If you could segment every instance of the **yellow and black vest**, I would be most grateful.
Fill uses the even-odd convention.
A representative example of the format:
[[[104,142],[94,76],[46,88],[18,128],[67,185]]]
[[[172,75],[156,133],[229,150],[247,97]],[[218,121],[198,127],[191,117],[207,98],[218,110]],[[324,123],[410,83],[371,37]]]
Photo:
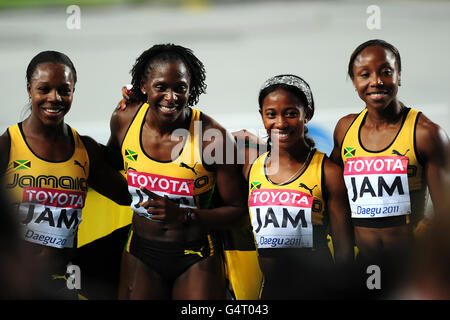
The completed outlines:
[[[215,173],[207,170],[203,165],[202,161],[200,139],[201,131],[198,127],[200,122],[200,111],[192,109],[188,136],[184,141],[184,147],[178,156],[172,161],[165,162],[153,159],[142,149],[141,138],[142,129],[149,107],[145,102],[138,111],[128,129],[121,147],[130,193],[133,197],[131,207],[136,213],[151,219],[146,210],[138,205],[149,198],[140,191],[140,187],[144,187],[157,194],[167,196],[172,200],[179,203],[181,207],[206,208],[210,207],[215,181]]]
[[[355,119],[349,128],[342,142],[341,155],[344,165],[344,173],[354,225],[369,227],[388,227],[418,222],[423,218],[427,195],[427,189],[424,176],[423,165],[417,155],[415,140],[415,129],[420,112],[413,109],[407,108],[401,127],[391,144],[382,150],[372,151],[365,149],[360,140],[360,131],[367,115],[367,109],[363,110]]]
[[[266,167],[269,153],[263,153],[252,165],[249,175],[249,210],[258,249],[271,248],[310,248],[315,249],[327,247],[327,231],[329,220],[323,193],[323,169],[325,154],[313,149],[313,155],[302,174],[292,181],[282,185],[274,184],[267,178]]]
[[[89,174],[89,157],[86,149],[79,135],[74,129],[70,128],[74,143],[74,152],[67,160],[57,162],[47,161],[34,154],[24,138],[21,123],[7,128],[11,143],[8,166],[4,178],[5,187],[12,203],[17,208],[23,237],[27,241],[57,248],[74,247],[74,241],[78,226],[81,221],[81,213],[85,203],[87,188],[87,181]]]
[[[189,131],[189,135],[180,154],[174,161],[166,162],[154,160],[144,152],[141,143],[141,133],[149,107],[148,104],[143,104],[132,121],[123,142],[121,150],[124,160],[124,166],[126,170],[129,189],[133,196],[131,208],[136,212],[151,219],[145,212],[140,212],[136,206],[141,200],[141,196],[146,197],[137,189],[142,185],[156,193],[167,195],[182,206],[188,206],[200,208],[206,208],[210,207],[214,191],[215,179],[215,173],[205,169],[202,162],[200,143],[200,132],[195,126],[199,124],[201,112],[192,108]],[[262,274],[259,267],[256,251],[248,245],[248,237],[246,230],[232,229],[229,238],[233,240],[233,246],[224,245],[227,275],[232,285],[236,299],[257,299],[262,281]],[[214,232],[212,241],[216,242],[216,232]],[[244,245],[235,245],[242,242]]]

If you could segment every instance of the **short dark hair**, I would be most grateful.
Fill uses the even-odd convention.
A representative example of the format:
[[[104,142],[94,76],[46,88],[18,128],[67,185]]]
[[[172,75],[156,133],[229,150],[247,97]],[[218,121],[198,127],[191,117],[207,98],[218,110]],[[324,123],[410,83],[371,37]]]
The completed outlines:
[[[71,60],[68,56],[63,53],[56,51],[43,51],[33,57],[28,66],[26,72],[26,77],[27,83],[31,83],[31,79],[36,69],[39,64],[48,63],[62,64],[68,66],[71,70],[73,75],[74,85],[77,81],[77,73],[75,68]]]
[[[190,78],[190,85],[189,96],[187,104],[192,106],[199,102],[199,95],[206,92],[206,85],[205,81],[206,75],[205,69],[203,63],[194,55],[192,50],[175,44],[158,44],[160,45],[155,45],[142,53],[137,59],[130,72],[132,76],[131,84],[133,85],[132,92],[134,99],[142,102],[146,101],[146,97],[141,91],[141,83],[146,77],[151,68],[151,64],[156,61],[175,61],[179,60],[184,63],[188,71]]]
[[[391,44],[383,40],[379,39],[374,39],[365,42],[359,45],[353,52],[350,58],[350,60],[348,66],[348,74],[353,81],[354,76],[353,69],[354,62],[357,56],[366,48],[372,46],[379,46],[389,50],[394,54],[399,71],[400,73],[401,71],[401,59],[400,54],[397,48]]]

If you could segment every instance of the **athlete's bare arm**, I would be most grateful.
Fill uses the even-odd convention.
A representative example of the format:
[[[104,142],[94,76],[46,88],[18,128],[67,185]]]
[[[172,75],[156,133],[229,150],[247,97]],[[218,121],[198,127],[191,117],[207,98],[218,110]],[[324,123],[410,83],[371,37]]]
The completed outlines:
[[[341,264],[348,264],[352,262],[353,258],[353,233],[350,215],[350,210],[348,202],[347,191],[343,178],[342,169],[336,164],[329,159],[325,159],[324,168],[325,186],[326,190],[325,191],[327,202],[327,208],[330,219],[330,229],[333,242],[336,263]]]
[[[128,186],[124,177],[117,171],[112,168],[105,160],[99,144],[91,138],[87,136],[81,136],[83,142],[88,152],[90,164],[88,182],[91,187],[101,194],[121,205],[129,205],[131,202],[131,197],[128,191]]]
[[[434,212],[437,217],[449,215],[450,201],[450,141],[445,131],[422,114],[420,114],[416,129],[416,145],[419,156],[423,161],[425,165],[425,176],[433,204]]]
[[[256,135],[245,129],[239,130],[241,131],[231,132],[236,141],[237,145],[237,157],[236,161],[242,168],[242,173],[244,178],[248,180],[249,173],[251,166],[256,159],[262,154],[267,151],[267,146],[265,142],[260,138]]]
[[[127,104],[127,108],[122,109],[118,108],[113,113],[110,120],[110,136],[106,146],[102,146],[103,152],[107,162],[116,170],[123,170],[123,159],[121,153],[121,145],[126,133],[128,128],[139,108],[142,103],[135,102]]]
[[[116,109],[113,113],[110,120],[110,131],[111,129],[110,137],[108,141],[107,146],[115,149],[120,150],[121,145],[125,136],[127,130],[142,103],[143,102],[135,102],[131,103],[128,103],[124,109]]]
[[[334,141],[334,146],[330,156],[330,159],[337,164],[343,167],[343,164],[341,156],[341,146],[346,133],[354,120],[359,114],[349,114],[339,120],[335,128],[333,137]]]
[[[220,228],[225,227],[237,221],[242,217],[247,214],[247,187],[246,182],[242,176],[241,167],[235,163],[234,155],[236,155],[236,144],[231,134],[211,118],[202,113],[201,118],[203,135],[202,144],[202,157],[203,165],[209,170],[216,172],[216,187],[221,200],[222,206],[212,209],[195,209],[195,222],[207,228]],[[188,209],[180,207],[170,200],[159,196],[147,190],[140,189],[149,196],[149,200],[141,203],[141,206],[147,209],[148,213],[152,214],[152,218],[169,223],[181,223],[186,221]]]
[[[213,119],[202,113],[201,117],[203,136],[202,147],[203,155],[202,153],[203,161],[205,167],[216,172],[216,186],[223,206],[212,209],[195,209],[196,220],[194,223],[198,223],[205,227],[221,228],[238,220],[247,213],[247,190],[246,183],[242,175],[240,166],[235,163],[233,156],[227,158],[227,153],[235,152],[232,155],[236,155],[236,144],[231,134],[229,133]],[[161,214],[154,217],[164,221],[175,221],[182,222],[185,218],[187,209],[174,207],[168,200],[160,199],[156,197],[158,201],[157,202],[150,200],[146,203],[140,204],[144,207],[157,207],[154,209],[147,209],[150,214]],[[169,207],[165,209],[160,206]],[[160,208],[164,210],[157,210]]]
[[[234,158],[226,155],[231,152],[235,155],[237,151],[235,141],[231,134],[214,120],[208,116],[202,113],[201,119],[203,126],[203,133],[205,138],[205,133],[212,129],[221,133],[215,137],[217,138],[210,141],[203,140],[203,162],[209,155],[208,150],[216,150],[219,154],[213,153],[216,161],[211,166],[216,172],[216,185],[219,195],[222,200],[223,206],[213,209],[196,210],[199,222],[202,224],[213,227],[220,227],[238,220],[243,216],[247,214],[247,185],[245,180],[242,175],[241,167],[235,163]]]
[[[10,141],[9,137],[7,132],[5,131],[0,137],[0,175],[3,175],[6,171],[9,159]]]

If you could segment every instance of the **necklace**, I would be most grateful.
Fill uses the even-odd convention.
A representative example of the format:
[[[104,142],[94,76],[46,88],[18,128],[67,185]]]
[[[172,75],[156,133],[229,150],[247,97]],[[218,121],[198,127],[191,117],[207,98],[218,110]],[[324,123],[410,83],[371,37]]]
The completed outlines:
[[[297,176],[297,174],[301,172],[309,161],[310,155],[311,157],[312,151],[313,149],[310,148],[307,156],[304,163],[303,164],[297,171],[286,180],[285,181],[280,183],[276,183],[271,180],[267,174],[267,173],[265,174],[267,179],[273,184],[278,185],[284,185],[290,182],[291,182],[292,179]]]

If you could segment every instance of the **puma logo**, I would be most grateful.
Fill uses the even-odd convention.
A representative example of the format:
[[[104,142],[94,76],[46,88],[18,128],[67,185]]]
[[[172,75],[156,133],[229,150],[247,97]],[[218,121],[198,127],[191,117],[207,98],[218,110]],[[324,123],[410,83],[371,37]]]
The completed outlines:
[[[86,174],[85,167],[87,165],[87,161],[86,160],[83,166],[78,160],[74,160],[74,165],[76,165],[82,168],[84,173]]]
[[[202,253],[200,252],[202,251],[197,251],[186,249],[188,250],[184,250],[184,254],[186,255],[191,254],[196,254],[200,256],[201,257],[203,257]],[[204,248],[202,247],[199,249],[201,250]]]
[[[392,154],[399,156],[405,156],[409,151],[409,150],[408,148],[404,154],[402,154],[398,151],[394,149],[393,148]]]
[[[195,172],[195,167],[197,164],[197,162],[191,167],[186,164],[183,162],[181,162],[179,166],[185,168],[189,169],[190,170],[196,175],[197,175],[196,170]]]
[[[312,193],[313,189],[317,187],[317,185],[316,185],[312,188],[310,188],[303,183],[300,183],[299,186],[300,187],[305,189],[309,191],[310,195],[312,195]]]

